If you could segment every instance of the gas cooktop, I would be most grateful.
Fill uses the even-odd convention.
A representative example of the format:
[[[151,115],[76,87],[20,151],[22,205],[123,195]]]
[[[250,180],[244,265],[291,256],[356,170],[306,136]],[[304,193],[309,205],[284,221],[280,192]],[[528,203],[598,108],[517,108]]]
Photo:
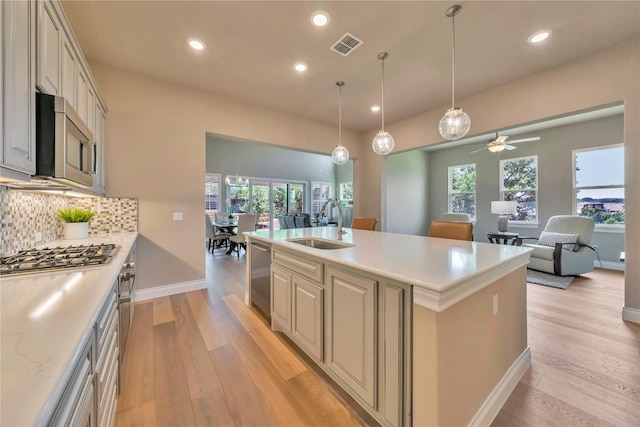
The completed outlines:
[[[118,246],[114,244],[96,244],[94,245],[85,245],[25,250],[13,255],[0,258],[0,275],[12,275],[43,272],[56,270],[94,266],[107,265],[111,260],[118,250]]]

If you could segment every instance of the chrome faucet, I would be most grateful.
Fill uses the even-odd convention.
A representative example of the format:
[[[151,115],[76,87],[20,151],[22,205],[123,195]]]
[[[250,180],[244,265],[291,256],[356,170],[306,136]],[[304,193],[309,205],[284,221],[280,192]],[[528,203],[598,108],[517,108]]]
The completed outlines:
[[[337,240],[342,240],[342,235],[347,233],[346,232],[342,230],[342,213],[341,206],[337,199],[331,198],[327,200],[326,200],[324,204],[322,206],[319,214],[319,218],[322,218],[324,215],[325,209],[327,205],[331,202],[335,203],[338,209],[338,235]]]

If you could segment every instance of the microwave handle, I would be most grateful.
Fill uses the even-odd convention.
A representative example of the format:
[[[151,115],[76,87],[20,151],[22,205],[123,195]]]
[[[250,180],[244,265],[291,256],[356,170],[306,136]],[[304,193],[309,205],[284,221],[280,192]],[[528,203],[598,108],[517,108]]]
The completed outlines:
[[[96,175],[97,157],[97,146],[95,142],[87,141],[80,141],[80,170],[85,171],[84,162],[84,155],[85,145],[89,145],[89,153],[91,157],[90,160],[90,164],[89,175]]]

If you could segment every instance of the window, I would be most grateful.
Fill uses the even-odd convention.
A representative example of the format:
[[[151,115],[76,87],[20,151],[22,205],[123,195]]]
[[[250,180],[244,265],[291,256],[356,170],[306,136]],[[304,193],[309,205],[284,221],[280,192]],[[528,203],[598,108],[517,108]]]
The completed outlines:
[[[207,173],[205,180],[205,210],[211,213],[217,213],[220,209],[220,174],[211,174]]]
[[[517,201],[518,205],[517,209],[518,215],[511,215],[511,221],[517,221],[523,223],[537,223],[538,219],[537,214],[537,173],[538,169],[537,160],[537,156],[526,157],[504,160],[500,160],[500,190],[501,200],[510,201]]]
[[[465,213],[470,215],[472,219],[475,219],[476,213],[476,164],[469,164],[467,165],[452,166],[448,168],[448,208],[449,212],[458,213]]]
[[[608,225],[621,226],[625,224],[624,170],[624,148],[622,144],[575,150],[573,151],[574,157],[574,172],[575,208],[577,215],[593,217],[597,225]]]
[[[311,215],[319,213],[323,203],[331,197],[331,184],[327,182],[311,182]]]
[[[353,195],[352,182],[344,182],[339,184],[339,200],[342,201],[353,201]]]

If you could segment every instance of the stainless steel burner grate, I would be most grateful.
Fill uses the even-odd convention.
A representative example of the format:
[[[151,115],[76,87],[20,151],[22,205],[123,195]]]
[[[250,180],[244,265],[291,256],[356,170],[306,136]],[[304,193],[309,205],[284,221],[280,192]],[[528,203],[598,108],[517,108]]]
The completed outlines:
[[[24,250],[13,255],[0,258],[0,275],[11,275],[27,273],[32,273],[53,270],[84,267],[104,265],[109,263],[117,251],[118,246],[114,244],[97,244],[95,245],[85,245],[62,247]]]

